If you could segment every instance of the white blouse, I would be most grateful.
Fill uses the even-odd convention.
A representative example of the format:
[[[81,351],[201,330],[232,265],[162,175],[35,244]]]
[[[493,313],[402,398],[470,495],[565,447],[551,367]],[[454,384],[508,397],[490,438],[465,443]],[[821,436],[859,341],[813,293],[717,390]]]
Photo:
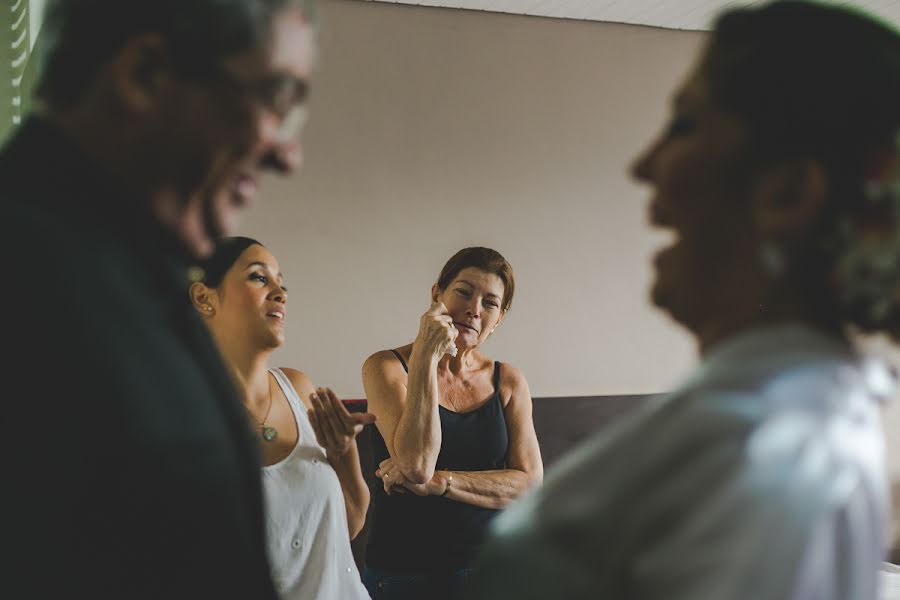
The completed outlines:
[[[881,586],[879,600],[900,600],[900,566],[891,563],[885,562],[881,568],[880,582]]]
[[[279,369],[269,369],[289,401],[295,417],[299,434],[298,442],[290,454],[280,462],[263,467],[263,483],[266,508],[267,543],[274,581],[281,597],[286,600],[368,600],[369,596],[363,585],[352,555],[343,493],[336,473],[328,461],[324,450],[317,442],[305,408],[287,377]]]
[[[845,345],[803,325],[783,325],[754,330],[718,345],[706,357],[692,378],[673,394],[634,411],[572,452],[548,473],[544,485],[513,504],[494,521],[491,538],[478,562],[473,598],[514,599],[549,598],[631,600],[875,600],[889,530],[884,448],[878,403],[892,395],[893,378],[881,362],[860,359]]]

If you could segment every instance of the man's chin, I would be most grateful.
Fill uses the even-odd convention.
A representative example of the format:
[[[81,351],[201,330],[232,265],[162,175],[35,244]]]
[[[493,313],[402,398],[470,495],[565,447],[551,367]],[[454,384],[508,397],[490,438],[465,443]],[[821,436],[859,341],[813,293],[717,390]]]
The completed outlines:
[[[668,290],[657,281],[652,287],[649,295],[651,304],[662,312],[667,314],[676,321],[680,322],[678,315],[679,311],[677,306]]]
[[[175,207],[171,204],[158,207],[157,217],[161,225],[170,232],[173,237],[188,254],[196,258],[204,258],[212,253],[214,246],[214,241],[217,236],[213,234],[209,221],[203,218],[196,209],[192,210],[190,206],[182,207]]]
[[[193,225],[189,222],[181,222],[176,224],[173,232],[181,242],[187,252],[196,259],[204,259],[209,257],[215,249],[216,240],[233,235],[235,219],[218,219],[214,221],[208,219],[202,224]]]
[[[235,235],[239,222],[239,210],[227,203],[217,202],[208,207],[204,212],[203,227],[203,236],[207,239],[209,247],[207,253],[211,253],[216,240]]]

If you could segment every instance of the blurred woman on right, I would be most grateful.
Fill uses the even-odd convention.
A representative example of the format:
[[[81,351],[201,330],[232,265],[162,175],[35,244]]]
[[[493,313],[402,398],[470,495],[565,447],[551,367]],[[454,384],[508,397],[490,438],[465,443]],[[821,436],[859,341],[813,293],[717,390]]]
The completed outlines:
[[[875,600],[888,531],[884,452],[878,403],[893,394],[893,379],[882,363],[862,357],[852,344],[852,331],[900,333],[900,35],[865,15],[805,2],[776,2],[761,7],[729,11],[720,18],[699,61],[675,95],[671,124],[634,164],[633,174],[651,188],[650,221],[673,232],[675,242],[657,256],[652,300],[695,336],[703,359],[697,372],[672,394],[637,411],[587,442],[548,473],[543,487],[515,502],[493,522],[492,537],[476,564],[475,599],[590,598],[693,600]]]

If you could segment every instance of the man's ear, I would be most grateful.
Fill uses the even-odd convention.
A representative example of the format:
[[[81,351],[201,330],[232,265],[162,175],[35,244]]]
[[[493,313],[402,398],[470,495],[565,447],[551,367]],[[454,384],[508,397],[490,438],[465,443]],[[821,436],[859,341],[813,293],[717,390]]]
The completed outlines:
[[[762,237],[775,240],[785,237],[791,237],[806,230],[819,214],[825,202],[828,186],[827,177],[820,163],[810,159],[792,161],[773,167],[758,177],[752,191],[751,204],[754,223],[758,232]]]
[[[129,111],[135,113],[144,113],[152,111],[160,102],[165,89],[172,80],[171,73],[171,63],[165,42],[160,36],[152,34],[144,34],[128,40],[115,56],[111,63],[109,72],[113,93],[120,104]]]
[[[213,316],[215,313],[215,306],[212,297],[212,291],[204,284],[200,282],[194,282],[189,289],[189,294],[193,305],[200,314],[204,316]]]

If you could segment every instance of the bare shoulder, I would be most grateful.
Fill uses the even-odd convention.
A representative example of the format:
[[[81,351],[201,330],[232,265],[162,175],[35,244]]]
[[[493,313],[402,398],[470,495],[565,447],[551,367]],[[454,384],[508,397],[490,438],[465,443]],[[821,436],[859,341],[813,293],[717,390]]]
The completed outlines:
[[[399,362],[396,356],[389,350],[380,350],[370,355],[364,362],[363,367],[364,372],[367,370],[373,370],[382,369],[384,366],[392,361]]]
[[[499,383],[501,399],[505,408],[508,406],[511,400],[518,402],[530,402],[531,398],[528,383],[522,371],[508,363],[502,363]]]
[[[372,354],[365,362],[362,369],[362,381],[368,402],[369,410],[375,414],[381,414],[380,419],[384,417],[384,411],[393,411],[402,406],[405,401],[408,382],[408,376],[400,359],[390,350],[384,350]],[[408,357],[410,351],[404,347],[397,349],[403,357],[404,348]],[[386,422],[382,419],[380,427]]]
[[[405,370],[400,360],[391,350],[381,350],[370,355],[365,361],[362,368],[362,374],[364,379],[375,377],[391,379],[401,375],[405,377]],[[409,345],[396,349],[404,358],[404,360],[408,360],[409,350]]]
[[[308,394],[314,391],[315,387],[310,377],[303,372],[292,368],[282,367],[278,369],[283,372],[297,392],[303,396],[308,396]]]

